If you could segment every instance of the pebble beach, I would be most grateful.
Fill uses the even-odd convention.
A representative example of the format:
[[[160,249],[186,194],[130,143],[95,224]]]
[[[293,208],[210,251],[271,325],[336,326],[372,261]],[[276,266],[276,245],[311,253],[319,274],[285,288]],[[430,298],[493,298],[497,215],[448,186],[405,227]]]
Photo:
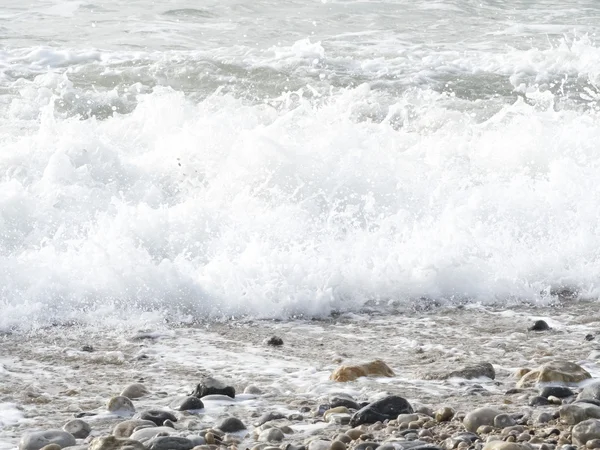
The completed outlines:
[[[406,449],[517,450],[521,449],[560,450],[595,448],[600,444],[600,386],[595,319],[584,320],[567,306],[506,311],[487,308],[455,308],[388,316],[375,313],[344,315],[329,319],[291,322],[246,320],[161,327],[143,330],[101,330],[77,326],[48,328],[30,333],[25,341],[20,333],[1,336],[0,448],[23,450],[82,449],[214,450],[219,449],[399,450]],[[593,304],[580,303],[577,309],[594,308]]]

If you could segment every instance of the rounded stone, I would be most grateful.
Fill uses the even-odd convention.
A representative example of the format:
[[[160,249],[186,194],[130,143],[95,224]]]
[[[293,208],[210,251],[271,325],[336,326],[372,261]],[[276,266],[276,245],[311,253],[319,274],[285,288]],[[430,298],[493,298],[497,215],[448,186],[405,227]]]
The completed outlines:
[[[142,443],[135,440],[129,439],[120,439],[113,436],[109,436],[105,437],[100,437],[96,438],[91,441],[89,446],[89,450],[146,450]]]
[[[344,433],[352,440],[356,440],[359,439],[363,432],[363,431],[357,428],[353,428],[353,429],[348,430]]]
[[[600,420],[594,419],[589,419],[579,423],[572,428],[572,439],[574,444],[582,446],[587,444],[587,442],[596,439],[600,439]]]
[[[122,396],[117,396],[109,399],[107,403],[107,409],[109,412],[121,415],[131,415],[135,412],[135,408],[132,402],[128,397]]]
[[[483,425],[494,425],[494,418],[502,413],[495,409],[487,407],[482,407],[474,410],[470,412],[465,416],[463,420],[463,424],[466,430],[475,433],[479,427]]]
[[[542,424],[547,423],[553,420],[553,415],[547,412],[540,412],[534,419],[534,424]]]
[[[559,398],[566,398],[575,395],[573,391],[567,387],[561,386],[547,386],[540,390],[540,396],[543,397],[548,398],[551,396]]]
[[[503,428],[515,425],[516,423],[514,419],[511,416],[507,414],[498,414],[494,419],[494,426],[498,428]]]
[[[86,422],[80,419],[75,419],[68,422],[63,426],[63,430],[71,434],[77,439],[84,439],[90,434],[91,430],[91,426]]]
[[[162,426],[167,419],[173,422],[177,422],[177,418],[171,413],[167,411],[155,409],[150,409],[139,412],[135,417],[137,419],[150,421],[154,423],[158,426]]]
[[[181,397],[176,399],[169,404],[170,408],[178,411],[182,411],[199,410],[204,408],[204,404],[199,398],[192,396],[185,397]]]
[[[596,449],[600,448],[600,439],[593,439],[588,441],[587,440],[586,447],[589,449]]]
[[[439,409],[435,412],[435,420],[438,422],[443,422],[450,421],[455,414],[455,410],[449,407],[444,407]]]
[[[243,422],[239,419],[235,417],[227,417],[218,422],[215,428],[227,433],[240,431],[247,429]]]
[[[550,329],[549,325],[543,320],[538,320],[534,322],[534,324],[528,329],[531,331],[545,331]]]
[[[334,440],[331,444],[329,450],[346,450],[346,445],[345,443],[338,440]]]
[[[259,436],[258,440],[262,442],[281,442],[285,437],[283,432],[277,428],[270,428],[261,432]]]
[[[215,445],[216,441],[215,437],[212,432],[207,432],[204,437],[206,444],[211,445]]]
[[[172,434],[175,430],[169,427],[161,426],[156,427],[152,427],[137,429],[131,434],[130,439],[138,441],[144,443],[149,440],[152,439],[158,435],[166,436]]]
[[[284,343],[282,338],[278,336],[271,336],[271,337],[264,340],[264,344],[266,345],[273,346],[282,346]]]
[[[256,386],[252,385],[248,385],[244,390],[244,394],[259,395],[263,394],[262,393],[262,391]]]
[[[19,450],[39,450],[47,445],[54,444],[58,445],[62,448],[76,445],[76,441],[73,435],[63,430],[52,429],[50,430],[25,433],[19,442]]]
[[[122,391],[120,395],[126,397],[130,399],[137,399],[149,394],[149,392],[146,387],[139,383],[135,383],[128,386]]]
[[[61,450],[62,448],[60,445],[56,444],[50,444],[43,447],[39,450]]]
[[[154,427],[157,425],[155,423],[147,420],[142,420],[132,419],[121,422],[114,427],[112,433],[115,437],[122,438],[126,438],[130,437],[137,428],[144,427]]]
[[[146,443],[145,446],[148,450],[191,450],[195,445],[188,439],[183,437],[177,436],[157,436]]]
[[[528,387],[540,383],[576,383],[592,377],[587,371],[577,364],[566,361],[559,360],[546,363],[539,367],[524,374],[517,384],[518,388]]]

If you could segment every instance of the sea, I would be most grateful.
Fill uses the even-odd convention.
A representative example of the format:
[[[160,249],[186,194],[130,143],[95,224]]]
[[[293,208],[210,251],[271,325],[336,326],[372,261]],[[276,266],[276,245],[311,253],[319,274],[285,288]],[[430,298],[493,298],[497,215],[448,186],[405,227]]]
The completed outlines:
[[[200,373],[228,377],[240,387],[252,382],[282,398],[324,395],[334,389],[327,375],[341,362],[379,357],[389,362],[399,378],[367,381],[344,388],[358,396],[389,388],[423,400],[464,397],[463,387],[428,381],[424,373],[486,357],[508,381],[510,370],[561,354],[598,374],[592,336],[600,329],[597,303],[600,291],[600,8],[598,0],[96,0],[1,0],[0,13],[0,448],[13,448],[24,429],[60,426],[75,413],[100,407],[123,386],[140,378],[168,394],[190,390]],[[551,332],[541,335],[527,329],[539,317],[549,321]],[[275,333],[285,340],[281,350],[265,346],[262,341]]]

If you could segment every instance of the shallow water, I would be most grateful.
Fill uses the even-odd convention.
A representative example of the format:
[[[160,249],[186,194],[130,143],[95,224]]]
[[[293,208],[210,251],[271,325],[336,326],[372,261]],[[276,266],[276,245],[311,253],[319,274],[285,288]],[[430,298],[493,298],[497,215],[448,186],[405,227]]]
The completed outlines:
[[[325,402],[330,393],[345,392],[364,402],[386,393],[400,394],[413,402],[434,407],[450,405],[459,411],[467,411],[478,405],[498,405],[508,411],[528,412],[527,401],[532,392],[510,396],[503,394],[516,384],[512,373],[519,367],[533,367],[553,359],[566,359],[580,363],[595,376],[600,375],[598,360],[588,358],[598,342],[585,340],[586,334],[598,332],[600,319],[591,314],[596,309],[593,304],[565,305],[561,308],[500,310],[479,308],[443,309],[392,315],[369,314],[347,315],[320,321],[239,321],[147,329],[141,340],[140,329],[53,327],[26,335],[6,335],[0,339],[1,369],[0,403],[2,407],[0,438],[2,448],[11,448],[24,430],[59,427],[79,412],[96,412],[100,415],[86,418],[98,434],[108,431],[121,420],[105,412],[106,401],[130,383],[142,382],[152,394],[134,402],[138,410],[150,407],[167,407],[173,397],[190,393],[201,376],[209,375],[232,382],[239,394],[250,383],[264,392],[260,396],[242,395],[233,403],[207,402],[199,416],[206,427],[225,415],[236,415],[250,426],[263,411],[297,412],[301,406],[315,407]],[[382,358],[396,372],[393,378],[363,378],[351,383],[336,383],[328,379],[332,371],[341,364],[364,362],[376,358]],[[434,380],[432,376],[484,361],[491,362],[496,370],[496,380]],[[306,432],[332,433],[336,428],[321,422],[310,428],[299,424],[292,438],[296,440]],[[534,320],[544,318],[553,329],[546,332],[527,331]],[[284,347],[276,348],[264,345],[262,340],[274,334],[283,337]],[[81,351],[83,345],[93,345],[94,352]],[[180,418],[183,426],[190,416]]]

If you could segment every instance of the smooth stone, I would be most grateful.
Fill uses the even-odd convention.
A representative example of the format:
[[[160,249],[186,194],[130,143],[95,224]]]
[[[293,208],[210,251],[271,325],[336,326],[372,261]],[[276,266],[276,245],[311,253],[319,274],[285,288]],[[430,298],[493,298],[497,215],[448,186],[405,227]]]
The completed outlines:
[[[547,398],[553,396],[559,398],[566,398],[575,395],[573,391],[567,387],[561,386],[548,386],[543,388],[540,392],[540,396]]]
[[[363,442],[353,447],[353,450],[366,450],[370,447],[373,450],[375,450],[381,446],[381,444],[377,442],[373,442],[367,441],[368,442]]]
[[[132,419],[121,422],[114,427],[112,433],[115,437],[122,438],[127,438],[131,436],[136,428],[143,427],[154,427],[157,425],[155,423],[147,420],[140,420]]]
[[[592,404],[587,404],[583,402],[571,404],[562,406],[559,410],[560,418],[568,424],[570,425],[574,425],[589,419],[600,419],[600,407]]]
[[[271,336],[271,337],[264,340],[263,342],[265,345],[274,346],[283,346],[284,343],[282,338],[278,336]]]
[[[336,414],[332,414],[328,415],[328,420],[326,420],[330,423],[333,423],[341,425],[347,425],[349,424],[351,419],[351,415],[349,414],[342,413],[338,413]]]
[[[255,424],[255,427],[259,427],[264,424],[271,421],[276,420],[284,419],[287,417],[283,414],[278,412],[272,411],[270,412],[262,414]]]
[[[476,434],[480,435],[483,434],[487,434],[491,433],[494,429],[494,427],[490,425],[482,425],[477,429]],[[496,418],[494,420],[496,423]],[[495,416],[498,417],[500,416]]]
[[[25,433],[21,438],[18,445],[19,450],[40,450],[41,448],[51,444],[57,444],[62,448],[76,445],[76,441],[73,435],[63,430],[52,429],[43,431],[29,432]]]
[[[62,450],[62,448],[60,445],[56,444],[52,443],[54,444],[50,444],[43,447],[39,450]],[[71,449],[74,447],[70,447]],[[87,449],[87,446],[86,447]]]
[[[135,383],[128,386],[122,391],[120,395],[126,397],[130,399],[137,399],[149,394],[149,392],[146,387],[139,383]]]
[[[503,428],[515,425],[517,423],[516,422],[510,415],[506,414],[498,414],[494,419],[494,426],[498,428]]]
[[[285,437],[284,433],[280,429],[276,428],[270,428],[261,432],[258,438],[259,441],[264,442],[281,442]]]
[[[408,424],[415,421],[419,420],[419,418],[418,414],[401,414],[397,416],[396,420],[398,425],[405,423]]]
[[[129,398],[124,396],[117,396],[111,398],[107,403],[107,410],[112,413],[120,415],[133,415],[135,412],[135,408],[133,404]]]
[[[484,445],[482,450],[530,450],[530,447],[526,446],[526,445],[502,441],[495,440],[488,442]]]
[[[335,440],[340,441],[345,444],[349,444],[353,441],[352,440],[347,434],[341,433],[335,437]]]
[[[346,431],[345,434],[352,440],[358,440],[362,434],[364,432],[361,430],[356,428],[352,428],[352,429]]]
[[[375,360],[368,363],[356,365],[344,365],[337,368],[330,376],[330,380],[338,382],[346,382],[353,381],[360,377],[366,377],[370,376],[377,377],[393,377],[395,375],[391,368],[382,360]]]
[[[529,405],[534,407],[538,406],[542,406],[549,405],[550,401],[546,398],[541,396],[535,396],[530,399],[529,404]]]
[[[593,439],[586,442],[586,448],[591,449],[595,449],[600,448],[600,439]]]
[[[350,412],[347,407],[342,406],[338,406],[338,407],[328,409],[328,410],[323,413],[323,419],[324,421],[328,421],[329,416],[336,414],[349,414]]]
[[[534,322],[534,323],[529,329],[529,331],[545,331],[550,329],[549,325],[543,320],[538,320]]]
[[[173,436],[159,436],[152,439],[145,443],[145,447],[149,450],[191,450],[195,445],[188,439],[183,437]]]
[[[155,437],[159,434],[169,435],[174,433],[176,431],[172,428],[163,426],[157,426],[159,427],[154,427],[138,429],[131,434],[130,439],[136,440],[142,442],[147,441]]]
[[[114,436],[107,436],[105,437],[98,437],[92,440],[89,446],[89,450],[146,450],[142,443],[135,440],[129,439],[121,439]]]
[[[80,419],[75,419],[68,422],[63,426],[63,430],[69,433],[77,439],[85,439],[90,434],[91,430],[91,426],[86,422]]]
[[[334,440],[331,444],[329,450],[346,450],[346,445],[345,443],[338,440]]]
[[[244,390],[244,394],[258,395],[262,395],[262,391],[256,386],[252,385],[248,385]]]
[[[560,360],[547,363],[539,367],[524,374],[521,379],[517,382],[517,387],[520,388],[531,386],[541,383],[566,383],[564,384],[576,383],[592,377],[587,371],[577,364],[570,362]]]
[[[476,432],[479,427],[483,425],[493,425],[495,417],[503,413],[502,412],[492,408],[484,407],[483,408],[479,408],[467,414],[463,420],[463,424],[466,430],[472,432]]]
[[[576,398],[579,400],[600,400],[600,381],[595,381],[586,385]]]
[[[355,400],[348,396],[334,395],[329,398],[329,403],[331,408],[335,408],[341,406],[343,406],[347,408],[356,410],[360,409],[360,406]]]
[[[171,413],[167,411],[154,409],[150,409],[139,412],[134,418],[136,419],[145,420],[154,422],[158,426],[162,426],[167,419],[173,422],[177,422],[177,418]]]
[[[169,407],[174,410],[181,411],[199,410],[204,408],[204,404],[199,398],[192,396],[181,397],[177,398],[170,403]]]
[[[376,423],[374,422],[396,419],[398,415],[414,413],[412,407],[407,400],[399,396],[389,396],[367,405],[356,412],[352,417],[350,423],[352,427],[365,423]]]
[[[216,424],[215,428],[227,433],[240,431],[246,429],[246,427],[243,422],[239,419],[235,417],[228,417],[221,420]]]
[[[581,446],[586,445],[587,442],[594,439],[600,439],[600,420],[594,419],[588,419],[577,424],[573,427],[571,432],[573,444],[579,445]]]
[[[207,444],[212,445],[213,445],[217,442],[216,441],[214,434],[210,432],[206,432],[208,433],[205,433],[204,438]]]
[[[487,362],[484,362],[473,365],[467,366],[461,369],[454,371],[442,376],[443,379],[456,378],[471,379],[482,378],[486,378],[495,379],[495,371],[493,365]]]
[[[443,422],[450,421],[455,414],[455,410],[449,407],[445,407],[438,409],[435,413],[435,420],[438,422]]]
[[[197,385],[192,395],[196,397],[201,398],[210,395],[218,394],[227,396],[231,398],[235,398],[235,389],[233,386],[229,386],[217,379],[210,377],[206,377]]]
[[[311,441],[308,445],[307,450],[329,450],[331,443],[330,441],[323,440],[319,439]]]
[[[544,424],[549,422],[553,420],[553,415],[547,412],[540,412],[534,419],[534,424]]]

